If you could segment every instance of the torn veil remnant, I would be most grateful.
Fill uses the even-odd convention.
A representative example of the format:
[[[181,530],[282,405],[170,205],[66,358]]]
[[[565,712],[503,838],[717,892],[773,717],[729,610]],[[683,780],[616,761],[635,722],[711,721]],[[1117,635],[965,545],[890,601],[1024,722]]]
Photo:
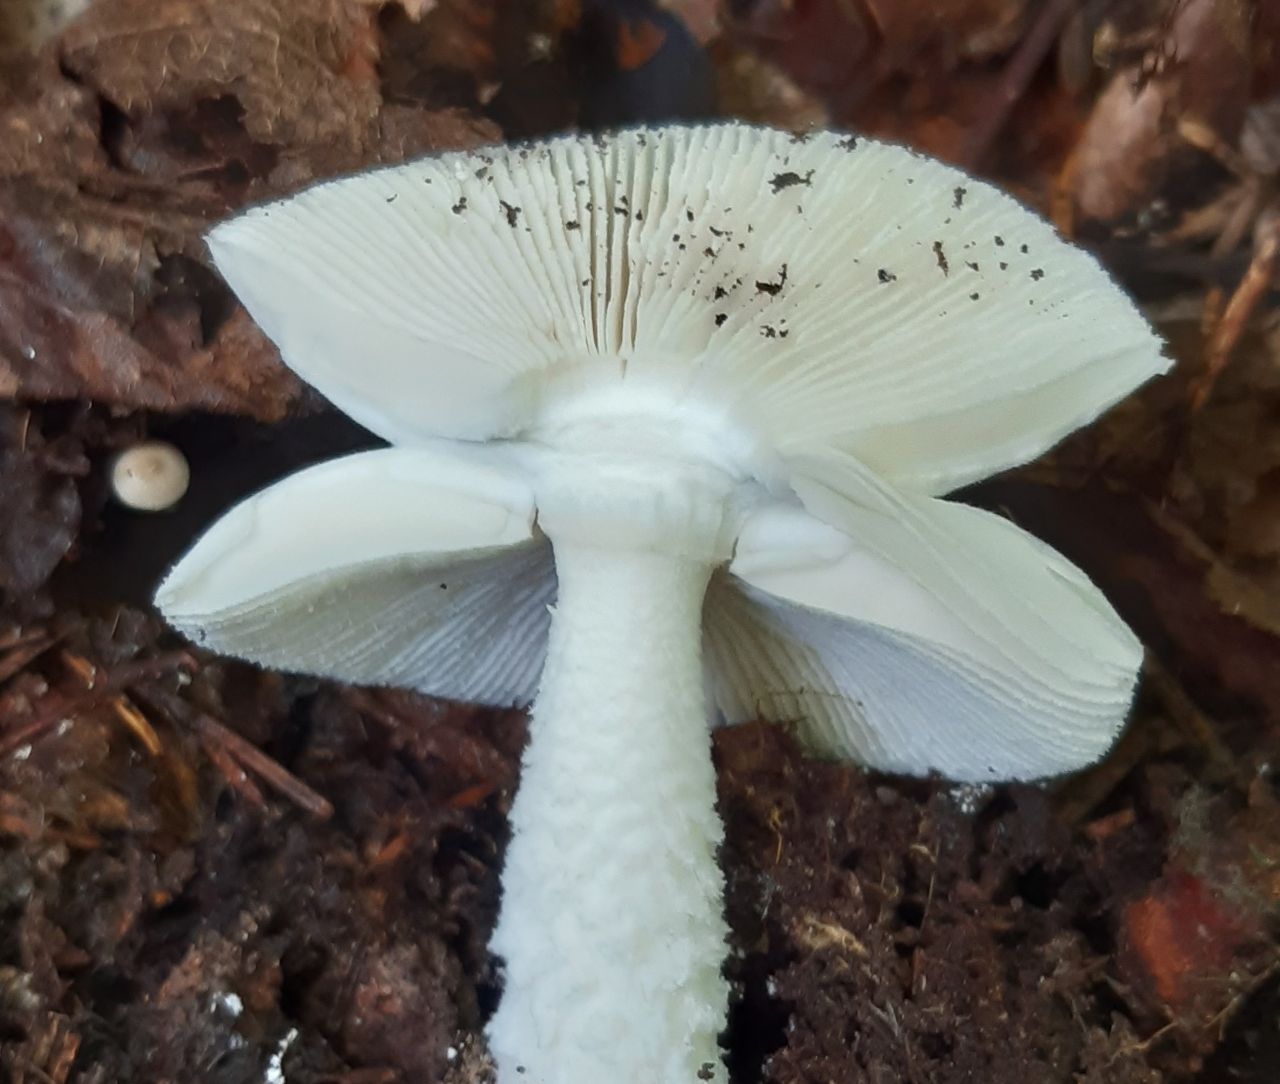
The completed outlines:
[[[396,445],[310,468],[238,506],[211,529],[164,582],[157,601],[173,624],[216,649],[269,665],[495,704],[534,704],[493,949],[506,960],[505,995],[487,1031],[503,1084],[678,1084],[725,1077],[716,1038],[726,1022],[725,931],[707,715],[787,721],[814,750],[891,771],[982,781],[1055,775],[1101,757],[1125,720],[1141,648],[1090,581],[1058,554],[999,517],[937,498],[956,487],[1033,458],[1166,366],[1155,337],[1098,265],[1001,192],[900,148],[826,133],[805,137],[725,123],[435,157],[326,184],[220,225],[209,240],[220,269],[294,369],[343,410]]]

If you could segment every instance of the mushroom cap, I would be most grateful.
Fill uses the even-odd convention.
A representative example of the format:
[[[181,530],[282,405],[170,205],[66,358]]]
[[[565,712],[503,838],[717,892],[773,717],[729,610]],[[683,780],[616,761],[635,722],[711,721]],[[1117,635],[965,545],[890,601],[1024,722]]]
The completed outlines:
[[[904,488],[939,494],[1034,457],[1168,365],[1149,327],[1091,256],[1061,241],[1050,226],[997,189],[901,147],[824,132],[805,137],[733,123],[624,132],[610,138],[566,137],[531,146],[446,154],[323,184],[220,224],[208,239],[218,267],[293,368],[352,417],[394,443],[411,445],[436,436],[480,440],[535,431],[542,417],[585,388],[615,385],[713,405],[779,453],[812,446],[844,450]]]
[[[808,137],[727,124],[633,132],[431,158],[322,185],[219,225],[209,240],[220,269],[293,367],[347,413],[401,447],[340,460],[287,479],[235,509],[175,568],[157,598],[171,622],[222,651],[272,665],[497,704],[527,704],[535,694],[556,582],[551,547],[535,528],[547,435],[560,422],[635,411],[658,442],[686,428],[746,463],[734,558],[713,579],[704,610],[706,660],[714,703],[729,721],[759,716],[793,724],[812,749],[886,769],[978,780],[1058,774],[1102,755],[1125,720],[1142,654],[1138,642],[1083,573],[1011,523],[936,496],[1037,455],[1168,364],[1141,316],[1090,256],[1062,242],[1046,224],[991,187],[901,148],[822,132]]]
[[[711,688],[720,709],[729,722],[759,718],[791,724],[811,751],[913,775],[932,770],[964,782],[1043,777],[1078,768],[1099,758],[1111,746],[1127,715],[1143,654],[1141,645],[1086,576],[1048,546],[996,514],[896,489],[844,454],[819,452],[792,464],[800,503],[760,505],[749,517],[726,573],[714,582],[706,609],[706,650]]]
[[[746,516],[732,561],[713,576],[704,608],[704,654],[711,704],[728,723],[760,718],[789,725],[812,753],[909,774],[936,772],[967,781],[1041,777],[1080,767],[1105,753],[1125,719],[1142,655],[1141,646],[1086,577],[1050,548],[997,515],[897,489],[843,453],[819,453],[789,461],[798,499],[757,503]],[[443,446],[369,451],[304,470],[238,505],[205,534],[162,585],[156,601],[172,623],[200,643],[264,665],[502,706],[526,706],[535,698],[557,581],[550,543],[536,531],[534,497],[510,455]]]
[[[183,453],[171,443],[151,439],[134,445],[117,454],[110,467],[110,483],[112,494],[119,503],[134,510],[150,512],[164,511],[176,505],[186,493],[190,479],[189,465]]]
[[[534,535],[532,495],[518,477],[445,449],[383,449],[340,458],[299,472],[237,505],[208,530],[161,584],[155,600],[169,622],[197,642],[262,665],[334,677],[352,682],[424,689],[436,695],[499,705],[527,704],[533,697],[546,648],[547,606],[555,596],[555,578],[547,541]]]

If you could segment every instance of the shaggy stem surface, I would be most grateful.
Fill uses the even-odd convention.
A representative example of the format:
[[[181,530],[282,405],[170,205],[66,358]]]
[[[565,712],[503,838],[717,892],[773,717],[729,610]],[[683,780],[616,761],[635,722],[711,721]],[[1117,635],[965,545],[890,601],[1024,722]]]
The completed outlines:
[[[722,878],[716,858],[723,831],[717,812],[700,652],[702,604],[711,564],[637,548],[620,550],[557,542],[554,537],[559,586],[545,666],[511,818],[513,831],[503,876],[505,900],[491,947],[506,960],[505,994],[487,1032],[502,1084],[697,1084],[724,1079],[717,1039],[727,1016],[727,987],[720,973],[725,951]]]

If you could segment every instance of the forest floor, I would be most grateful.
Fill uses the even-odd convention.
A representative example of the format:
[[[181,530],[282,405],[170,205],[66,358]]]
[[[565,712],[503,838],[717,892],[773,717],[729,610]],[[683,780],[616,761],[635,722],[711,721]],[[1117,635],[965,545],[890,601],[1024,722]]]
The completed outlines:
[[[1034,465],[963,495],[1036,531],[1093,575],[1148,645],[1146,677],[1126,736],[1096,768],[1050,785],[972,788],[884,777],[804,758],[780,730],[748,725],[716,733],[736,995],[727,1042],[734,1084],[1148,1084],[1266,1084],[1280,1079],[1280,606],[1280,5],[1243,0],[602,0],[93,0],[66,26],[45,0],[0,11],[0,1076],[13,1084],[390,1084],[484,1079],[478,1035],[500,989],[487,946],[524,723],[522,716],[260,671],[199,652],[165,629],[147,603],[159,574],[227,505],[296,467],[370,443],[290,375],[211,269],[200,236],[233,209],[340,171],[498,139],[680,116],[734,116],[796,129],[826,124],[904,142],[993,179],[1092,249],[1135,297],[1168,343],[1176,370]],[[173,513],[147,518],[110,503],[104,473],[114,453],[149,434],[175,441],[191,460],[192,491]]]

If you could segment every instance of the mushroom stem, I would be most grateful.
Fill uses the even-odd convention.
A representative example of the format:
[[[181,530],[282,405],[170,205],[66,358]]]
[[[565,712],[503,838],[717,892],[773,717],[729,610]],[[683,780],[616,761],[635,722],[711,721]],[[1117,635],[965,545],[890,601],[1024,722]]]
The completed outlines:
[[[724,831],[717,813],[700,648],[702,605],[712,563],[644,549],[615,549],[562,543],[554,537],[559,591],[518,794],[511,810],[512,835],[503,876],[504,903],[491,948],[507,960],[505,994],[487,1032],[503,1084],[687,1084],[725,1079],[717,1039],[726,1022],[728,991],[721,974],[727,928],[723,916],[723,880],[715,855]]]

